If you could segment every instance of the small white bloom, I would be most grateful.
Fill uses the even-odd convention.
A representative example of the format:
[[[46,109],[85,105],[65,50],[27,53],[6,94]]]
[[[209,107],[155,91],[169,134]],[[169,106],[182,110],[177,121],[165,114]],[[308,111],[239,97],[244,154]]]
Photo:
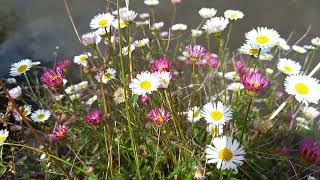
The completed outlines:
[[[269,74],[269,75],[274,73],[273,69],[269,68],[266,68],[266,73]]]
[[[267,53],[267,54],[260,55],[259,58],[260,60],[264,60],[269,61],[273,59],[275,57],[271,54]]]
[[[311,51],[316,49],[317,48],[311,45],[304,45],[303,48],[305,48],[307,50]]]
[[[279,41],[280,35],[275,30],[266,28],[267,27],[258,27],[257,29],[253,29],[245,34],[246,37],[248,42],[250,43],[259,45],[260,47],[271,48],[276,45]]]
[[[8,131],[5,129],[1,130],[0,131],[0,146],[3,145],[3,144],[9,135],[9,131]]]
[[[140,19],[142,19],[142,20],[150,17],[149,13],[142,13],[140,14],[139,15]]]
[[[192,37],[200,37],[203,33],[204,32],[200,30],[192,29],[191,32]]]
[[[320,37],[315,37],[317,38],[313,38],[311,41],[312,45],[317,46],[315,47],[320,47]]]
[[[244,87],[241,83],[237,82],[236,83],[232,83],[227,86],[227,90],[234,91],[239,91],[243,89]]]
[[[91,21],[90,25],[91,29],[105,28],[106,27],[108,28],[114,20],[114,16],[112,14],[108,13],[102,13],[104,14],[99,14],[94,17]]]
[[[14,76],[20,76],[20,75],[25,73],[30,70],[30,69],[33,65],[31,60],[29,59],[24,59],[17,63],[12,64],[11,67],[10,72],[10,76],[16,77]]]
[[[136,17],[138,15],[135,11],[131,10],[124,10],[126,11],[121,11],[120,14],[120,19],[124,21],[125,22],[132,22]]]
[[[9,84],[16,84],[17,82],[15,78],[9,78],[5,80],[7,81],[6,82]]]
[[[18,86],[14,88],[9,90],[9,95],[10,93],[11,98],[15,99],[19,99],[17,98],[21,97],[22,93],[22,88],[19,86]]]
[[[43,122],[49,119],[51,115],[51,112],[47,110],[44,109],[40,109],[36,111],[31,114],[31,119],[36,122]]]
[[[255,43],[252,43],[248,42],[244,44],[240,47],[239,52],[245,54],[250,55],[256,57],[267,54],[267,52],[268,54],[270,50],[269,48],[261,47]]]
[[[277,65],[278,70],[279,70],[288,75],[291,75],[300,73],[301,65],[299,63],[292,60],[290,59],[282,58],[280,59],[279,60],[279,61]]]
[[[164,22],[159,22],[155,23],[152,25],[151,30],[157,30],[161,29],[164,25]]]
[[[294,45],[292,47],[293,50],[301,54],[303,54],[307,52],[308,51],[304,48],[300,46]]]
[[[171,73],[166,71],[161,71],[163,72],[158,72],[156,73],[160,81],[160,87],[166,89],[164,88],[168,88],[169,85],[172,77]]]
[[[77,56],[74,57],[74,63],[84,66],[87,66],[88,64],[89,57],[91,56],[91,53],[87,53],[85,54],[81,54]]]
[[[85,104],[89,106],[91,106],[97,99],[98,98],[97,95],[95,95],[93,96],[87,100]]]
[[[207,122],[215,125],[223,125],[229,121],[232,117],[232,113],[229,107],[224,105],[222,102],[218,101],[217,103],[213,102],[208,102],[210,103],[205,104],[201,112],[201,116],[204,117]]]
[[[153,73],[147,72],[143,72],[139,74],[138,74],[135,79],[134,78],[130,84],[129,83],[129,87],[133,92],[133,94],[140,95],[151,94],[151,92],[156,91],[160,85],[161,83],[157,75]]]
[[[297,125],[302,128],[309,130],[310,130],[309,123],[305,118],[301,117],[296,117]]]
[[[93,32],[89,32],[89,33],[82,35],[82,44],[86,46],[90,46],[99,44],[101,40],[101,38],[97,33]]]
[[[195,107],[190,108],[187,113],[187,120],[190,122],[196,122],[200,120],[201,118],[200,108],[197,106],[193,106]]]
[[[68,87],[65,89],[65,92],[70,95],[76,93],[78,88],[77,85],[72,85]]]
[[[77,94],[72,94],[70,97],[71,101],[73,101],[80,98],[82,96],[80,94],[76,93]]]
[[[225,73],[225,78],[230,80],[239,79],[240,78],[237,72],[236,71],[233,71]]]
[[[135,46],[140,48],[145,46],[149,44],[149,39],[147,38],[145,38],[141,40],[136,40],[134,43]]]
[[[137,25],[139,26],[148,25],[150,24],[150,20],[148,19],[144,21],[137,21],[136,24]]]
[[[211,18],[215,16],[217,12],[217,10],[213,8],[201,8],[198,13],[199,13],[199,15],[203,18],[207,19]]]
[[[129,51],[129,47],[127,46],[125,47],[123,47],[122,50],[122,54],[126,56],[127,54],[128,56]],[[130,53],[131,53],[135,50],[135,46],[132,44],[130,46]]]
[[[231,20],[236,20],[241,19],[245,16],[244,15],[241,11],[237,10],[227,10],[224,12],[224,16],[227,18]]]
[[[222,31],[226,28],[229,23],[229,20],[223,17],[214,17],[212,18],[207,20],[205,24],[202,28],[203,29],[208,33],[217,33]]]
[[[121,30],[122,29],[128,26],[126,25],[128,24],[124,23],[126,22],[120,19],[120,24],[119,21],[118,19],[114,21],[113,20],[112,25],[115,29],[119,29],[119,26]]]
[[[154,6],[159,4],[159,0],[145,0],[144,3],[146,5],[150,6]]]
[[[288,51],[290,48],[290,46],[288,45],[286,40],[282,38],[279,38],[278,41],[277,46],[281,48],[283,50]]]
[[[309,106],[310,107],[305,107],[303,111],[304,114],[306,118],[313,120],[313,119],[317,118],[320,114],[320,113],[316,108]]]
[[[79,83],[76,85],[76,91],[79,91],[87,88],[88,86],[88,81],[83,81]]]
[[[183,31],[187,29],[187,25],[183,24],[179,23],[181,24],[176,24],[171,27],[172,31]]]
[[[223,134],[223,125],[219,125],[217,126],[213,124],[208,124],[206,130],[206,131],[212,135],[214,137],[219,136]]]
[[[102,83],[107,84],[110,80],[114,79],[116,74],[116,70],[112,68],[109,68],[104,71],[106,72],[99,73],[97,74],[95,78],[96,78],[98,82],[101,82],[102,80]]]

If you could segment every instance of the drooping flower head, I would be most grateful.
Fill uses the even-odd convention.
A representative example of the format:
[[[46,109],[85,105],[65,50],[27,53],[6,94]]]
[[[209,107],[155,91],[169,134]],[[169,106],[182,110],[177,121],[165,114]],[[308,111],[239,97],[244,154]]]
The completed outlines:
[[[63,59],[65,60],[58,61],[56,65],[56,67],[58,67],[62,69],[62,70],[66,72],[70,66],[72,62],[70,61],[72,60],[67,59]]]
[[[17,99],[21,97],[22,93],[22,88],[19,86],[16,87],[9,90],[9,95],[10,95],[12,99]]]
[[[251,71],[249,70],[241,76],[241,81],[245,89],[249,92],[254,93],[258,92],[266,87],[269,83],[267,77],[260,73],[261,72]]]
[[[68,131],[68,129],[66,125],[64,124],[59,124],[53,131],[50,135],[49,133],[49,135],[52,141],[53,140],[62,140],[66,135]]]
[[[3,144],[9,135],[9,130],[8,132],[5,128],[4,130],[0,130],[0,146],[3,145]]]
[[[229,20],[223,17],[214,17],[210,19],[208,19],[205,23],[205,25],[201,28],[203,29],[208,33],[217,33],[221,32],[226,28],[229,23]]]
[[[94,126],[99,124],[101,122],[103,113],[100,110],[96,109],[91,109],[93,110],[89,111],[85,117],[85,121],[86,121],[92,125]]]
[[[207,145],[206,151],[205,149],[206,155],[207,163],[215,163],[217,168],[223,170],[228,169],[233,170],[237,172],[237,167],[243,164],[245,152],[244,147],[240,145],[240,144],[237,140],[227,136],[224,136],[220,137],[215,137],[212,142],[212,145]]]
[[[62,86],[63,86],[63,84],[64,74],[62,69],[58,67],[56,67],[55,70],[49,69],[47,70],[42,74],[40,79],[43,84],[49,87],[53,87],[58,88]]]
[[[89,33],[82,35],[82,44],[89,47],[94,48],[95,48],[97,44],[101,41],[101,38],[97,33],[93,32],[89,32]]]
[[[161,126],[167,123],[171,116],[169,112],[167,112],[162,108],[153,108],[155,109],[151,109],[148,114],[148,118],[151,120],[157,125]]]
[[[191,46],[193,45],[189,45],[187,46],[186,46],[185,50],[187,51],[189,59],[193,62],[196,62],[200,60],[204,54],[205,52],[205,48],[201,45],[197,45]]]
[[[171,68],[171,61],[165,58],[157,58],[159,59],[155,59],[151,66],[152,73],[153,72],[164,72],[162,71],[170,72]]]

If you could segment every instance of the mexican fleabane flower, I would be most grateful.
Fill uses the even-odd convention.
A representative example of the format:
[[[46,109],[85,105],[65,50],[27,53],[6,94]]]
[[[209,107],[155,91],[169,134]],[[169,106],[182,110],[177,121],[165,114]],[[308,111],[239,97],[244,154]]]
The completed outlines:
[[[49,137],[52,138],[50,139],[55,141],[59,140],[62,140],[66,135],[68,131],[68,129],[66,125],[64,124],[60,124],[56,126],[56,127],[50,135],[49,133]]]
[[[151,71],[153,72],[157,72],[157,71],[161,72],[166,71],[166,72],[170,72],[171,68],[171,61],[169,59],[165,58],[157,58],[159,59],[155,59],[153,63],[151,65]]]
[[[231,20],[235,20],[242,19],[244,16],[243,12],[242,12],[238,10],[227,10],[224,12],[224,16],[229,19]]]
[[[280,59],[279,60],[279,61],[277,65],[277,68],[284,73],[288,75],[298,74],[300,72],[301,66],[299,63],[292,60],[290,59],[282,58]]]
[[[229,23],[229,20],[223,17],[214,17],[212,18],[207,20],[202,28],[203,29],[208,33],[217,33],[221,32],[226,28]]]
[[[149,39],[147,38],[145,38],[141,40],[136,40],[134,43],[135,46],[141,48],[147,46],[149,43]]]
[[[74,63],[84,66],[87,66],[88,64],[89,57],[91,56],[91,53],[87,53],[85,54],[81,54],[77,56],[74,57]]]
[[[279,38],[278,41],[277,46],[281,48],[283,50],[287,51],[291,48],[288,44],[286,40],[282,38]]]
[[[155,73],[157,74],[160,81],[160,86],[158,87],[165,89],[169,87],[170,82],[172,78],[172,76],[170,72],[162,71],[164,72],[159,72]]]
[[[58,67],[56,67],[55,70],[51,69],[48,69],[42,74],[40,79],[43,84],[49,87],[59,88],[59,87],[63,86],[63,84],[64,74],[62,69]]]
[[[185,49],[188,54],[189,59],[193,62],[196,62],[200,60],[204,54],[205,53],[205,49],[204,46],[200,45],[196,45],[192,46],[193,45],[187,45]]]
[[[11,96],[12,99],[17,99],[21,97],[22,93],[22,88],[20,86],[16,86],[18,87],[13,88],[8,91],[10,96]]]
[[[154,6],[159,4],[159,0],[145,0],[144,3],[146,5],[150,6]]]
[[[156,22],[158,23],[154,23],[151,27],[151,30],[159,30],[164,26],[164,22]]]
[[[187,29],[187,25],[179,23],[180,24],[176,24],[172,25],[171,30],[174,31],[183,31]]]
[[[93,109],[89,111],[85,116],[85,121],[86,121],[92,125],[94,126],[99,124],[101,122],[103,113],[99,110],[97,109]]]
[[[201,116],[204,117],[207,122],[215,125],[223,125],[229,121],[232,117],[232,113],[229,107],[224,105],[222,102],[218,101],[219,102],[210,102],[204,105],[201,112]]]
[[[133,92],[133,94],[140,95],[151,94],[151,92],[156,91],[160,85],[161,83],[159,78],[156,73],[145,72],[141,72],[143,73],[138,74],[135,79],[134,78],[130,84],[129,83],[129,87]]]
[[[191,36],[195,38],[200,37],[203,33],[203,31],[202,30],[192,29],[191,32]]]
[[[232,83],[227,86],[227,90],[234,91],[236,92],[241,90],[245,88],[244,87],[241,83],[237,82],[233,83]]]
[[[258,27],[257,29],[253,29],[245,34],[246,38],[249,43],[256,44],[260,47],[269,48],[271,48],[277,44],[280,37],[280,35],[275,30],[266,28],[267,27]]]
[[[312,45],[317,46],[315,47],[320,47],[320,37],[315,37],[317,38],[313,38],[311,41]]]
[[[211,135],[214,137],[219,136],[223,134],[223,125],[220,125],[208,124],[206,130]]]
[[[120,13],[120,19],[124,21],[124,22],[128,24],[134,21],[134,20],[138,14],[134,11],[132,10],[127,10],[129,9],[122,11]]]
[[[150,120],[154,123],[159,126],[161,126],[167,123],[171,116],[170,113],[165,111],[165,109],[161,108],[154,108],[149,111],[148,115],[147,115]]]
[[[248,43],[248,42],[244,44],[240,47],[239,52],[245,54],[250,55],[256,57],[260,57],[268,53],[269,53],[270,49],[268,48],[262,47],[255,43]]]
[[[23,116],[26,117],[30,115],[31,113],[31,106],[29,105],[22,105],[24,106],[20,106],[19,109]],[[22,118],[19,113],[15,110],[14,109],[13,113],[12,113],[16,121],[21,121],[22,119]]]
[[[303,113],[306,118],[309,119],[313,120],[313,119],[317,118],[320,114],[320,113],[316,108],[309,106],[310,107],[306,107],[303,109]]]
[[[126,56],[129,54],[129,49],[131,54],[135,49],[135,45],[134,44],[130,44],[130,46],[123,47],[122,50],[122,54]]]
[[[246,71],[241,77],[241,82],[246,90],[250,93],[254,94],[267,87],[269,83],[267,77],[262,74],[259,72],[254,72]]]
[[[113,15],[109,13],[101,13],[103,14],[99,14],[94,17],[91,21],[90,25],[91,29],[105,28],[106,26],[106,28],[110,27],[111,24],[114,20],[115,19]]]
[[[89,83],[88,81],[81,81],[80,83],[76,84],[76,91],[84,90],[85,89],[88,87]]]
[[[87,106],[91,106],[93,103],[97,101],[98,97],[99,96],[95,95],[93,96],[86,101],[85,103]]]
[[[10,74],[10,76],[16,77],[14,76],[20,76],[20,75],[25,73],[30,70],[30,69],[33,65],[32,61],[29,59],[25,59],[11,65]]]
[[[308,51],[303,47],[295,45],[293,45],[292,48],[295,52],[302,54],[306,53]]]
[[[17,82],[15,78],[7,78],[6,81],[6,83],[11,84],[16,84]]]
[[[320,86],[318,82],[316,79],[309,76],[298,74],[294,75],[292,75],[287,77],[285,80],[284,87],[285,85],[285,91],[289,94],[295,96],[296,101],[302,102],[306,104],[313,103],[318,103],[320,96],[319,92]]]
[[[212,145],[207,145],[206,151],[205,149],[206,155],[207,163],[215,163],[217,168],[223,170],[228,169],[233,170],[237,173],[237,167],[242,165],[244,160],[245,152],[244,147],[240,145],[240,144],[237,140],[227,136],[224,136],[220,137],[215,137],[212,142]]]
[[[127,27],[127,23],[121,19],[119,20],[120,19],[116,19],[116,20],[112,22],[112,26],[116,29],[119,29],[119,26],[121,30],[122,29],[126,27]]]
[[[9,131],[5,129],[1,130],[0,131],[0,146],[3,145],[3,144],[9,135]]]
[[[110,80],[114,79],[116,74],[116,70],[112,68],[110,68],[106,69],[104,72],[100,72],[94,77],[96,78],[98,82],[103,82],[101,83],[107,84]]]
[[[40,122],[42,123],[49,119],[51,115],[51,112],[48,110],[42,109],[38,109],[38,110],[32,113],[31,115],[31,119],[36,122]]]
[[[200,120],[201,119],[201,115],[200,111],[201,109],[197,106],[193,106],[195,107],[192,107],[188,110],[187,115],[187,120],[190,122],[196,122]]]
[[[139,13],[139,18],[142,19],[146,19],[150,17],[150,14],[148,13],[141,13],[140,15]]]
[[[89,32],[89,33],[82,35],[82,44],[86,46],[88,46],[94,48],[100,43],[101,39],[100,35],[99,35],[95,32]]]
[[[201,8],[198,12],[201,17],[205,19],[207,19],[211,18],[215,16],[217,12],[217,10],[213,8]]]

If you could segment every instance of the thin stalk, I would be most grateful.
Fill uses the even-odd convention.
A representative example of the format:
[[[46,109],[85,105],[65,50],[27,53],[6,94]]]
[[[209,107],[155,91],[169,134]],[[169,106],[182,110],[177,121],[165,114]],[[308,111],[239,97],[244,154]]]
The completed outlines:
[[[155,172],[158,161],[158,151],[160,139],[161,130],[158,126],[157,131],[157,140],[156,153],[153,169],[153,173],[152,171],[151,178],[149,179],[153,179]]]

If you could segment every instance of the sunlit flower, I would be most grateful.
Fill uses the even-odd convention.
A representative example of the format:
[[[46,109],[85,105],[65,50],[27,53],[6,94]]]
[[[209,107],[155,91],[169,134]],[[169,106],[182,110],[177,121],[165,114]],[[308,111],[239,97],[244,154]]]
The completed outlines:
[[[215,137],[212,142],[213,147],[212,145],[207,145],[206,151],[205,149],[206,155],[207,163],[215,163],[217,166],[217,168],[223,170],[228,169],[233,170],[237,173],[237,167],[243,164],[245,152],[244,147],[240,145],[240,144],[237,140],[227,136],[224,136],[220,137]]]
[[[300,46],[294,45],[293,44],[292,48],[294,51],[299,53],[302,54],[306,53],[308,51],[304,48]]]
[[[167,123],[171,116],[169,112],[167,112],[162,108],[153,108],[155,109],[151,109],[148,114],[148,118],[152,121],[157,125],[161,126]]]
[[[74,57],[74,63],[84,66],[87,66],[88,64],[89,57],[91,56],[91,53],[87,53],[85,54],[81,54],[77,56]]]
[[[301,67],[299,63],[289,59],[284,58],[280,58],[278,63],[277,66],[278,69],[288,75],[298,74],[300,71]]]
[[[270,48],[274,46],[278,43],[280,36],[275,30],[266,28],[267,27],[258,27],[257,29],[253,29],[245,34],[246,37],[248,42],[250,43],[259,45],[259,47]]]
[[[235,91],[239,91],[245,88],[244,87],[241,83],[235,82],[237,83],[232,83],[227,86],[227,90]]]
[[[121,88],[119,88],[114,91],[113,98],[116,104],[120,104],[124,102],[125,102],[125,91],[124,89],[120,87]]]
[[[40,79],[43,84],[49,87],[53,87],[58,88],[62,86],[63,86],[63,84],[64,74],[62,69],[58,67],[56,67],[55,70],[51,69],[48,69],[42,74]]]
[[[172,25],[171,30],[174,31],[183,31],[187,29],[187,25],[183,24],[179,23],[181,24],[176,24]]]
[[[157,30],[161,29],[164,25],[164,22],[159,22],[155,23],[152,25],[151,30]]]
[[[206,131],[209,133],[214,137],[219,136],[223,134],[223,125],[215,125],[210,123],[210,124],[207,125]]]
[[[217,10],[213,8],[201,8],[198,12],[201,17],[207,19],[211,18],[215,16],[217,12]]]
[[[125,22],[126,21],[124,21],[120,19],[121,20],[117,19],[116,20],[112,22],[112,25],[115,29],[119,29],[119,26],[121,30],[122,29],[128,26],[127,25]]]
[[[171,68],[171,61],[165,58],[157,58],[159,59],[155,59],[151,66],[152,73],[153,72],[157,72],[157,71],[161,72],[163,71],[170,72]]]
[[[0,146],[3,145],[3,144],[9,135],[9,131],[5,129],[1,130],[0,131]]]
[[[25,73],[30,70],[30,69],[33,65],[32,61],[29,59],[25,59],[11,65],[10,74],[10,76],[16,77],[14,76],[20,76],[20,75]]]
[[[170,72],[162,71],[163,72],[159,72],[155,73],[157,74],[160,81],[160,86],[158,87],[163,88],[165,89],[168,88],[171,80],[172,76]]]
[[[309,106],[310,107],[305,107],[303,110],[303,112],[306,118],[310,119],[314,120],[313,119],[317,118],[320,114],[320,113],[316,108]]]
[[[7,78],[6,81],[6,83],[11,84],[16,84],[17,82],[15,78]]]
[[[288,51],[290,48],[290,46],[288,45],[286,40],[282,38],[279,38],[278,41],[277,46],[278,44],[278,48],[279,47],[283,50]]]
[[[245,16],[244,15],[241,11],[237,10],[227,10],[224,12],[224,16],[227,18],[231,20],[236,20],[241,19]]]
[[[146,5],[150,6],[154,6],[159,4],[159,0],[145,0],[144,3]]]
[[[129,23],[133,21],[136,17],[138,15],[135,11],[131,10],[130,10],[126,9],[128,10],[122,11],[120,13],[120,19],[127,23]]]
[[[190,122],[196,122],[200,120],[201,118],[200,108],[197,106],[193,106],[195,107],[190,108],[187,113],[187,120]]]
[[[203,31],[195,29],[192,29],[191,32],[191,36],[197,38],[195,37],[200,37],[203,33]]]
[[[128,55],[129,53],[129,46],[125,46],[127,47],[123,47],[122,50],[122,54],[124,55]],[[135,49],[135,47],[132,43],[130,46],[130,53],[132,53]]]
[[[108,28],[114,20],[114,16],[112,14],[108,13],[101,13],[103,14],[99,14],[94,17],[91,21],[90,25],[91,29],[105,28],[106,27]]]
[[[96,102],[98,98],[97,95],[95,95],[93,96],[87,100],[85,104],[88,106],[90,106],[95,102]]]
[[[210,19],[208,19],[205,23],[205,25],[201,28],[203,29],[208,33],[217,33],[223,31],[227,26],[229,24],[229,20],[223,17],[214,17]]]
[[[143,72],[139,74],[138,74],[135,79],[134,78],[130,84],[129,83],[129,87],[133,92],[133,94],[140,95],[150,94],[152,91],[156,91],[160,85],[161,83],[157,75],[158,74],[147,72]]]
[[[89,32],[89,33],[82,35],[82,44],[86,46],[95,47],[101,40],[101,38],[97,33],[93,32]]]
[[[267,54],[265,53],[269,53],[269,49],[264,47],[262,47],[255,43],[248,43],[248,42],[244,44],[240,47],[239,51],[244,54],[250,55],[256,57],[258,57],[258,54],[260,58],[261,56]]]
[[[147,38],[145,38],[141,40],[136,40],[134,43],[135,46],[141,48],[149,44],[149,39]]]
[[[52,140],[56,141],[57,140],[62,140],[66,135],[68,131],[68,129],[66,125],[64,124],[60,124],[56,126],[56,127],[50,135],[49,133],[49,135],[51,139]]]
[[[197,45],[191,46],[193,45],[187,45],[185,49],[188,54],[189,59],[193,62],[197,62],[200,58],[201,59],[205,52],[205,48],[201,45]]]
[[[103,113],[100,110],[96,109],[92,109],[92,111],[91,109],[89,113],[87,113],[87,115],[85,117],[85,121],[89,122],[90,124],[94,126],[99,124],[101,122]]]
[[[104,71],[106,72],[101,72],[96,75],[95,78],[96,78],[98,82],[103,82],[101,83],[107,84],[110,80],[115,78],[116,72],[116,70],[112,68],[109,68]]]
[[[44,122],[50,118],[51,114],[52,113],[48,110],[42,109],[38,109],[38,110],[32,113],[31,115],[31,119],[36,122]]]
[[[222,102],[218,101],[217,103],[213,102],[208,102],[210,103],[205,104],[201,112],[201,117],[204,117],[207,122],[215,125],[223,125],[229,121],[232,117],[232,113],[229,107],[224,105]]]
[[[13,88],[8,91],[10,96],[11,96],[12,99],[17,99],[21,97],[22,93],[22,88],[20,86],[16,86],[18,87]]]
[[[294,95],[296,100],[300,102],[302,102],[306,104],[311,103],[317,103],[320,98],[319,90],[320,86],[317,79],[304,75],[296,74],[297,75],[292,75],[287,77],[284,84],[286,92],[289,94]]]
[[[312,45],[317,46],[315,47],[320,47],[320,37],[315,37],[317,38],[313,38],[311,41]]]
[[[305,45],[302,47],[309,51],[313,51],[313,50],[317,49],[317,48],[311,45]]]
[[[75,91],[76,93],[78,88],[77,85],[72,85],[68,87],[65,89],[65,92],[70,95],[75,93]]]
[[[139,13],[139,18],[142,19],[146,19],[150,17],[150,14],[148,13],[141,13],[140,15]]]
[[[266,77],[259,72],[245,72],[241,77],[241,81],[245,89],[250,93],[250,92],[253,93],[257,92],[265,88],[269,83],[267,77]]]

